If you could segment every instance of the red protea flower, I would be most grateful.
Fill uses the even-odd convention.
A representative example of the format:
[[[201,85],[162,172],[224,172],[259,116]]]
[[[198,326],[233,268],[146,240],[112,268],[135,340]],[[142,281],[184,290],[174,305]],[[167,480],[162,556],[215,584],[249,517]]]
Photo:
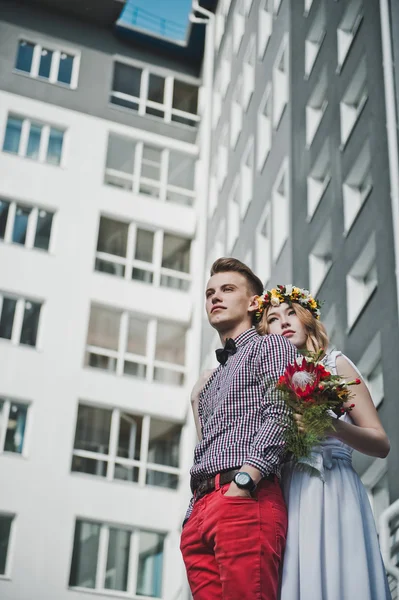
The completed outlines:
[[[284,384],[297,396],[304,399],[312,396],[312,395],[318,387],[321,378],[321,374],[317,367],[313,362],[309,362],[303,359],[302,364],[288,365],[284,374]]]

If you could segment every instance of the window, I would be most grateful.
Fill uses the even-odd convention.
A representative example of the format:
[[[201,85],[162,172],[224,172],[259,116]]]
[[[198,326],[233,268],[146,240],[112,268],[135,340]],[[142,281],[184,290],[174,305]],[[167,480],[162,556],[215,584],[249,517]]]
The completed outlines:
[[[49,125],[34,121],[23,117],[9,114],[3,144],[3,151],[40,162],[58,166],[61,165],[63,144],[64,131],[53,127]]]
[[[243,119],[242,99],[243,87],[243,82],[242,75],[239,75],[235,83],[235,87],[233,93],[231,108],[230,136],[230,147],[235,148],[242,129]]]
[[[25,433],[28,411],[28,404],[23,403],[0,397],[0,451],[8,452],[18,454],[23,454],[25,437]]]
[[[186,125],[193,127],[197,126],[199,119],[198,114],[198,85],[190,82],[155,73],[137,66],[130,65],[122,62],[115,62],[112,88],[110,102],[115,105],[136,111],[140,114],[160,118],[166,121]]]
[[[273,125],[275,129],[277,129],[288,101],[288,62],[289,58],[288,53],[288,39],[285,37],[279,49],[275,63],[273,67]]]
[[[35,248],[48,251],[50,247],[51,235],[54,213],[45,210],[37,207],[33,207],[0,198],[0,239],[8,243],[13,243],[18,244],[30,249]]]
[[[253,182],[254,174],[253,170],[254,164],[254,146],[253,139],[251,139],[243,156],[243,160],[241,166],[241,175],[240,184],[241,188],[240,209],[240,214],[242,220],[247,212],[253,196]]]
[[[272,196],[272,255],[274,263],[277,260],[289,235],[289,195],[288,160],[285,159],[273,185]]]
[[[355,126],[366,103],[368,97],[367,86],[367,76],[365,59],[362,59],[340,103],[341,140],[341,150],[345,146]]]
[[[327,95],[328,89],[327,70],[324,68],[317,83],[314,88],[306,107],[306,141],[307,147],[310,147],[318,130],[325,112],[328,105]]]
[[[272,0],[261,0],[258,17],[258,58],[263,59],[272,33],[273,25],[273,9],[271,5]]]
[[[121,277],[155,285],[188,291],[190,283],[190,260],[191,240],[167,232],[140,227],[134,223],[127,223],[102,216],[100,220],[95,267],[96,270]]]
[[[117,409],[106,409],[83,404],[79,404],[72,462],[72,471],[103,477],[109,480],[122,480],[147,485],[176,489],[179,481],[179,456],[181,425],[148,416],[137,415]]]
[[[347,8],[337,30],[337,40],[338,62],[338,73],[342,68],[363,18],[362,11],[362,0],[351,0],[348,4]]]
[[[346,234],[349,231],[366,200],[371,192],[373,186],[372,175],[372,169],[369,143],[367,142],[363,147],[357,157],[353,165],[343,183],[344,226]]]
[[[227,251],[231,254],[238,239],[240,226],[240,184],[239,177],[236,177],[231,190],[228,203],[229,208],[228,213],[227,238]]]
[[[9,551],[11,543],[14,516],[5,514],[0,514],[0,575],[8,575],[9,567],[8,565],[9,561]]]
[[[86,365],[92,367],[115,373],[120,376],[126,375],[149,381],[153,381],[176,386],[184,386],[185,372],[186,337],[187,330],[184,325],[170,321],[152,319],[141,314],[135,314],[101,305],[92,305],[88,330],[86,360]]]
[[[225,97],[230,83],[231,78],[232,60],[232,42],[231,37],[226,37],[219,70],[220,82],[220,90],[223,98]]]
[[[249,104],[253,94],[255,85],[255,66],[256,62],[255,45],[255,35],[252,35],[247,48],[244,60],[243,67],[243,76],[242,99],[242,103],[244,111],[248,111]]]
[[[162,590],[164,547],[165,535],[154,532],[87,521],[78,519],[76,522],[69,582],[70,587],[95,589],[101,591],[111,590],[127,592],[130,597],[140,596],[158,598],[162,597]]]
[[[381,332],[378,332],[367,347],[357,365],[368,388],[376,408],[380,405],[384,398],[384,386],[382,360]]]
[[[258,115],[257,140],[257,170],[262,171],[265,163],[270,151],[272,143],[272,103],[271,84],[268,83],[261,103]]]
[[[134,193],[152,197],[158,200],[191,206],[195,197],[194,187],[195,181],[195,158],[184,153],[141,142],[130,138],[125,138],[111,133],[109,136],[104,183],[108,185],[114,186]]]
[[[269,280],[271,275],[271,225],[270,202],[268,202],[256,231],[256,270],[265,286]]]
[[[324,227],[320,234],[309,255],[309,278],[310,290],[314,296],[317,294],[331,267],[332,263],[332,233],[331,222],[328,222]]]
[[[324,5],[321,3],[305,41],[305,79],[309,78],[318,55],[326,33],[326,18]]]
[[[331,167],[330,160],[329,139],[327,139],[318,155],[313,165],[307,178],[307,212],[308,220],[311,220],[324,194],[331,179]]]
[[[226,252],[226,220],[224,217],[219,223],[216,233],[214,237],[214,242],[212,247],[208,255],[207,260],[207,266],[205,274],[205,277],[208,277],[210,268],[214,261],[219,258],[225,256]]]
[[[304,16],[307,17],[309,13],[313,3],[313,0],[304,0]]]
[[[274,15],[277,16],[279,12],[282,1],[283,0],[273,0],[273,7]]]
[[[352,327],[367,303],[376,288],[378,284],[376,258],[376,246],[374,234],[372,235],[348,273],[346,278],[347,290],[347,317],[349,329]]]
[[[16,345],[20,344],[22,345],[37,346],[40,314],[43,303],[4,294],[0,294],[0,338],[9,340]]]
[[[218,155],[218,167],[217,171],[218,185],[219,192],[222,189],[227,176],[228,168],[228,125],[226,124],[223,128],[219,140]]]
[[[326,329],[329,339],[329,350],[335,350],[341,346],[338,341],[340,337],[340,331],[338,325],[338,321],[336,307],[334,304],[329,310],[327,314],[323,319],[323,323]]]
[[[52,48],[46,45],[36,44],[22,38],[19,42],[15,69],[19,72],[28,74],[32,77],[47,81],[50,83],[64,85],[75,90],[78,84],[79,57],[75,54],[58,49]]]

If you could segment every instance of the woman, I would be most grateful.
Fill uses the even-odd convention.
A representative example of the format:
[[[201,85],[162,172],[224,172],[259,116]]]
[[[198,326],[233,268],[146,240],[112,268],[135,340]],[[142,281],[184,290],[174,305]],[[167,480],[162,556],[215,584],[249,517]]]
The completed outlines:
[[[307,465],[299,465],[291,461],[284,467],[282,485],[288,509],[289,524],[282,576],[281,600],[386,600],[391,598],[381,556],[373,517],[366,491],[351,464],[352,449],[371,456],[385,458],[389,451],[389,441],[380,421],[366,385],[361,381],[360,385],[352,387],[354,407],[352,411],[334,422],[334,427],[313,451]],[[287,284],[266,292],[259,299],[259,334],[282,334],[299,349],[314,352],[324,351],[323,362],[326,368],[348,380],[355,379],[360,375],[352,362],[339,351],[327,353],[328,339],[325,328],[320,321],[319,301],[313,299],[308,291]],[[305,431],[301,414],[294,414],[299,431]]]

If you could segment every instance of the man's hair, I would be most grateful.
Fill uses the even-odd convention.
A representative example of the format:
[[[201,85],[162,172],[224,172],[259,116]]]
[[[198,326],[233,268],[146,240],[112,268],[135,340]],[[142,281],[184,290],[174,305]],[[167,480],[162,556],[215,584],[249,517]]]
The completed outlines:
[[[210,271],[210,277],[218,273],[229,272],[236,272],[241,274],[246,279],[249,290],[253,295],[262,295],[263,289],[263,283],[253,272],[249,267],[237,259],[229,257],[223,257],[216,260],[212,265]]]

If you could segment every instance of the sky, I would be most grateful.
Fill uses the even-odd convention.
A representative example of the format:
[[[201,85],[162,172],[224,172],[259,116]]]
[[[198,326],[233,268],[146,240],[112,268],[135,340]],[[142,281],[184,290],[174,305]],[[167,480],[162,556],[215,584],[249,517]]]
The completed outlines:
[[[151,13],[155,16],[166,19],[175,23],[180,26],[180,28],[188,26],[188,17],[192,4],[192,0],[130,0],[131,7],[139,9],[138,12],[138,16],[137,25],[151,29],[152,25],[151,18],[147,19],[147,13]],[[153,26],[159,28],[159,22],[154,22]],[[169,35],[173,30],[169,29]]]

